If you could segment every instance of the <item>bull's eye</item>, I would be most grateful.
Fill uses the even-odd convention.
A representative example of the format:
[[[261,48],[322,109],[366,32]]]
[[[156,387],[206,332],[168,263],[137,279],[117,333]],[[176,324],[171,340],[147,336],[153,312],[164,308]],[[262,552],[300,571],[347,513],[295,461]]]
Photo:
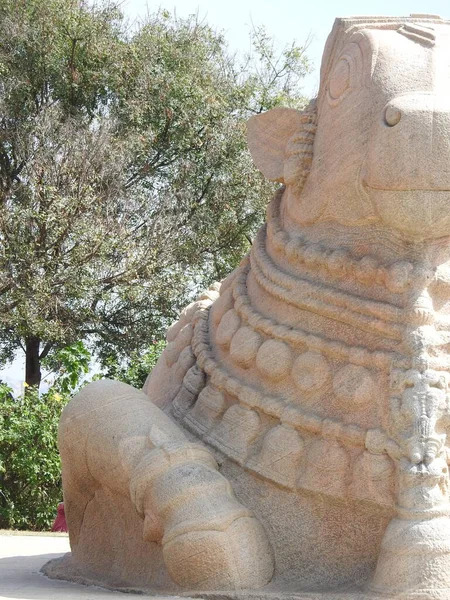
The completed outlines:
[[[341,58],[337,64],[330,79],[328,91],[331,99],[333,100],[337,100],[342,97],[347,90],[350,86],[350,64],[346,58]]]
[[[349,95],[353,91],[364,85],[364,57],[363,48],[367,53],[366,46],[366,38],[359,33],[353,37],[353,41],[349,42],[345,47],[343,52],[331,71],[327,83],[327,95],[328,103],[332,106],[336,106]]]

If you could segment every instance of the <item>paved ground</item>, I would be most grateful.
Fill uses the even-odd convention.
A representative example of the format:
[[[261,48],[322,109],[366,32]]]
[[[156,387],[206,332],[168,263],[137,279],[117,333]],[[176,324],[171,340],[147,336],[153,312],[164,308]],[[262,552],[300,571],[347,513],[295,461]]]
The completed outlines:
[[[123,594],[102,589],[84,586],[61,581],[49,580],[38,572],[44,563],[69,551],[69,542],[67,536],[54,536],[0,535],[0,600],[20,599],[25,600],[95,600],[107,597],[118,598],[125,600],[138,599],[142,600],[143,596],[136,594]]]

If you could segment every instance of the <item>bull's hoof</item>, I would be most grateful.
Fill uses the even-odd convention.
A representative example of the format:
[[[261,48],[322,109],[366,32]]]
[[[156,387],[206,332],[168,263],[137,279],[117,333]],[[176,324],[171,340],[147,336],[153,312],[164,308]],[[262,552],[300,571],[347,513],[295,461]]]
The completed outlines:
[[[427,519],[424,514],[425,518],[417,519],[396,518],[391,521],[386,531],[382,544],[376,572],[370,590],[379,594],[414,600],[448,600],[450,596],[450,517],[443,515]]]
[[[231,590],[260,588],[271,580],[273,573],[273,556],[264,531],[255,517],[242,517],[235,520],[223,530],[219,523],[217,529],[192,531],[178,535],[167,542],[163,541],[163,552],[164,560],[170,575],[175,582],[185,589],[208,590]]]

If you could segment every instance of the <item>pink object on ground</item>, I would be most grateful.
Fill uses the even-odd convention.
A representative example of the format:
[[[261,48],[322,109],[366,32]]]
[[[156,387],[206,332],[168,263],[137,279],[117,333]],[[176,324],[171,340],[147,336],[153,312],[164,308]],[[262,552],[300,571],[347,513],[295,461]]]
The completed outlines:
[[[52,526],[51,531],[56,532],[68,532],[68,530],[65,516],[64,505],[63,501],[58,504],[57,516]]]

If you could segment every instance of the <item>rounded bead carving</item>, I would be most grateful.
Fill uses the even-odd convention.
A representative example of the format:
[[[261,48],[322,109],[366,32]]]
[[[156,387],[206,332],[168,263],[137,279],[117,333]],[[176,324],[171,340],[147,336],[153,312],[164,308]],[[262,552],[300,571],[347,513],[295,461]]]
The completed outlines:
[[[349,455],[343,447],[335,441],[331,440],[318,439],[311,444],[308,452],[306,469],[300,478],[300,486],[304,488],[338,497],[344,497],[346,494],[346,487],[347,475],[350,465]]]
[[[231,341],[230,350],[230,354],[233,359],[244,367],[249,366],[251,362],[255,359],[262,342],[261,336],[254,330],[248,327],[242,327],[236,332]]]
[[[414,266],[410,263],[401,261],[393,264],[386,272],[386,286],[388,290],[394,293],[402,293],[407,288],[411,275]]]
[[[289,374],[293,360],[292,353],[288,345],[281,341],[271,339],[264,342],[260,347],[257,353],[256,360],[256,365],[261,374],[272,380],[277,381],[285,377]]]
[[[372,282],[376,281],[378,268],[378,264],[376,260],[370,256],[366,256],[359,260],[355,267],[355,271],[356,279],[361,283],[367,285]]]
[[[363,367],[349,364],[338,370],[333,379],[333,390],[338,401],[341,406],[350,409],[360,409],[366,406],[373,400],[375,393],[375,384],[368,370]]]
[[[173,369],[173,374],[174,378],[181,381],[184,377],[187,371],[195,364],[196,360],[195,356],[192,350],[191,346],[186,346],[181,352],[179,356],[178,360]]]
[[[328,259],[328,265],[330,270],[338,274],[342,274],[343,275],[347,273],[350,264],[349,253],[343,249],[337,249],[332,252]]]
[[[269,431],[264,438],[261,451],[257,459],[257,471],[265,475],[275,478],[275,480],[291,487],[295,486],[297,476],[304,449],[304,441],[298,432],[293,428],[283,425],[278,425]]]
[[[174,365],[178,359],[180,353],[180,349],[175,341],[170,341],[167,345],[164,351],[164,354],[167,366],[170,367]]]
[[[192,412],[192,415],[198,423],[199,422],[206,427],[210,427],[222,415],[226,408],[226,402],[224,393],[210,384],[201,391]]]
[[[304,392],[316,392],[326,384],[330,376],[330,368],[326,359],[321,354],[314,352],[307,352],[300,355],[294,362],[291,373],[293,379],[297,387]]]
[[[355,462],[353,469],[353,475],[350,490],[351,495],[360,499],[376,502],[380,504],[393,505],[394,501],[394,481],[395,469],[392,461],[387,455],[375,455],[368,452],[363,452]]]
[[[229,345],[233,337],[238,330],[240,326],[240,319],[235,310],[230,308],[224,315],[221,320],[216,332],[216,340],[219,345],[225,346]]]
[[[192,323],[189,323],[183,327],[178,334],[173,343],[174,343],[179,351],[183,350],[187,346],[191,343],[193,334],[193,327]]]
[[[219,325],[218,324],[226,312],[232,308],[233,304],[233,297],[231,288],[224,291],[214,303],[211,310],[213,321],[215,325]]]
[[[249,409],[236,403],[224,413],[221,423],[217,426],[216,437],[223,440],[227,447],[234,450],[239,456],[244,457],[247,453],[251,444],[254,442],[260,432],[261,426],[261,419],[257,411]]]

